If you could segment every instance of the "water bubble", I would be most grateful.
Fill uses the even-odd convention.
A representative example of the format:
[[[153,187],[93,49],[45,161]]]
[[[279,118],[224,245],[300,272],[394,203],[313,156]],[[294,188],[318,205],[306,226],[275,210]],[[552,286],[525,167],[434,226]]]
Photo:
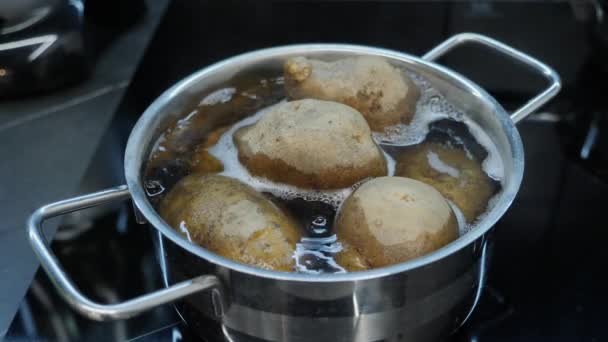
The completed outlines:
[[[296,264],[296,269],[301,272],[314,274],[323,273],[346,273],[345,269],[336,263],[333,256],[343,248],[337,240],[336,234],[331,236],[322,238],[302,238],[300,243],[296,244],[296,250],[295,254]]]
[[[444,110],[442,107],[439,96],[435,96],[437,95],[433,96],[428,100],[428,104],[430,108],[430,110],[437,112]]]
[[[313,219],[312,224],[314,226],[318,226],[325,227],[327,224],[327,220],[324,216],[318,215],[320,216],[317,216]]]
[[[148,180],[144,182],[144,185],[146,193],[149,197],[153,197],[159,195],[165,191],[165,189],[159,180]]]

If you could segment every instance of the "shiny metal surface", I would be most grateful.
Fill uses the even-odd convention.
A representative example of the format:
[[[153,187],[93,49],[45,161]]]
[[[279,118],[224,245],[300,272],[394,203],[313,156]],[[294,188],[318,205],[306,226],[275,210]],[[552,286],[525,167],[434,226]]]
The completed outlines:
[[[176,305],[180,314],[190,327],[204,337],[211,338],[208,333],[209,327],[198,322],[214,322],[222,325],[222,332],[219,337],[227,341],[345,341],[434,341],[458,328],[471,311],[478,295],[479,275],[483,273],[485,236],[449,257],[421,268],[382,277],[357,281],[309,282],[271,279],[228,269],[198,258],[159,233],[158,240],[163,274],[168,285],[198,274],[216,274],[221,278],[223,287],[221,301],[215,300],[210,292],[201,292]]]
[[[491,38],[472,33],[462,33],[452,37],[425,54],[422,58],[433,62],[451,50],[459,46],[473,43],[483,45],[508,56],[534,69],[543,75],[549,82],[549,86],[538,95],[529,101],[523,106],[511,114],[512,120],[516,123],[524,119],[556,95],[561,88],[561,81],[556,72],[545,64],[532,57]]]
[[[124,200],[129,198],[129,191],[125,185],[118,187],[45,205],[32,214],[28,221],[28,232],[31,244],[42,266],[64,299],[79,312],[92,319],[100,320],[129,318],[153,307],[170,302],[196,292],[218,286],[218,278],[212,275],[201,276],[175,284],[169,287],[121,303],[111,304],[102,304],[94,302],[81,293],[62,268],[58,261],[46,244],[42,234],[42,224],[46,219],[62,215],[71,212],[118,200]]]
[[[222,326],[223,337],[230,341],[355,341],[395,340],[432,341],[444,336],[460,326],[470,314],[478,298],[483,279],[487,245],[491,237],[491,229],[508,208],[516,195],[523,175],[523,146],[513,122],[541,105],[559,89],[559,79],[547,90],[517,111],[514,121],[497,102],[482,89],[457,73],[427,60],[399,52],[362,46],[333,44],[306,44],[259,50],[222,61],[195,73],[170,88],[148,107],[132,130],[125,154],[125,173],[130,194],[141,215],[158,233],[156,242],[160,264],[168,290],[203,275],[211,275],[220,280],[213,290],[194,293],[178,304],[179,312],[193,330],[203,333],[206,329],[199,323],[211,320]],[[474,229],[448,245],[432,253],[404,263],[362,272],[315,275],[269,271],[231,261],[191,243],[165,223],[148,201],[142,182],[142,171],[155,141],[170,123],[178,119],[185,106],[202,93],[212,91],[240,73],[261,68],[280,71],[283,60],[293,56],[331,59],[355,55],[372,55],[384,57],[395,65],[414,72],[425,78],[451,103],[468,114],[490,136],[497,146],[505,169],[502,192],[497,196],[495,205]],[[32,242],[48,273],[71,304],[90,317],[98,319],[112,317],[96,314],[98,307],[88,304],[69,282],[37,234],[39,222],[49,216],[44,210],[33,214],[30,224]],[[485,37],[467,34],[454,37],[424,56],[431,60],[463,41],[488,42],[514,58],[527,63],[535,61],[555,75],[552,70],[528,56]],[[129,315],[152,305],[145,301],[129,306]],[[119,317],[125,312],[113,311],[113,317]],[[126,189],[119,192],[126,197]]]

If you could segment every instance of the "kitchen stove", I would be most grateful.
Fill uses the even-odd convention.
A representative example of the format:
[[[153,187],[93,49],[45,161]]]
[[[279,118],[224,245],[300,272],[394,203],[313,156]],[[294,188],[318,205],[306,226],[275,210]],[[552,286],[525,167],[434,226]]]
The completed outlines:
[[[122,183],[122,156],[129,131],[143,109],[168,86],[190,73],[210,63],[240,52],[273,45],[310,41],[335,41],[374,45],[420,54],[452,34],[461,31],[475,31],[504,41],[552,65],[562,76],[565,86],[561,94],[540,113],[519,124],[526,154],[526,166],[522,188],[511,208],[495,228],[493,254],[487,266],[487,281],[475,312],[448,341],[608,341],[604,322],[608,282],[602,273],[608,266],[608,235],[603,214],[608,186],[603,171],[607,167],[599,158],[607,153],[596,143],[586,143],[591,127],[603,134],[602,125],[592,126],[592,118],[604,123],[607,108],[599,98],[588,99],[594,92],[581,93],[580,88],[596,89],[608,62],[602,65],[593,53],[596,39],[587,39],[596,19],[592,14],[601,3],[590,1],[590,8],[560,3],[545,4],[468,2],[450,4],[392,3],[369,4],[363,3],[349,4],[349,20],[340,16],[342,2],[314,3],[285,1],[262,3],[245,2],[199,3],[175,0],[171,5],[83,181],[82,193]],[[51,246],[78,286],[93,299],[109,302],[123,300],[163,286],[160,270],[156,263],[152,241],[154,230],[136,223],[130,203],[91,209],[64,219]],[[171,306],[163,306],[136,318],[115,322],[94,322],[78,315],[61,300],[43,272],[39,270],[7,335],[7,340],[109,341],[230,341],[220,327],[209,322],[198,322],[209,330],[204,339],[193,334]],[[516,107],[534,92],[533,83],[506,68],[486,64],[483,50],[472,50],[467,54],[456,53],[443,62],[469,76],[504,103],[507,109]],[[552,27],[530,31],[533,24],[556,21]],[[313,27],[305,28],[306,18],[317,14]],[[596,72],[596,79],[587,76]]]

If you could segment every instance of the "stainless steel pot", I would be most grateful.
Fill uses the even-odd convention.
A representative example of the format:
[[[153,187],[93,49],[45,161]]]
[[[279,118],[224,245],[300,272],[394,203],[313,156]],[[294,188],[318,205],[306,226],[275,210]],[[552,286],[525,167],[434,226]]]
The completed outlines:
[[[260,50],[225,60],[197,72],[170,88],[147,109],[135,126],[129,139],[125,157],[125,170],[127,185],[46,205],[33,213],[28,222],[30,241],[43,267],[64,299],[85,316],[98,320],[127,318],[158,305],[180,299],[180,314],[194,329],[198,329],[202,317],[218,322],[228,340],[269,341],[358,341],[399,340],[416,341],[435,340],[458,328],[468,317],[477,303],[484,282],[489,233],[496,222],[507,210],[519,189],[524,167],[522,142],[515,125],[555,95],[560,89],[560,79],[552,69],[535,59],[492,39],[475,34],[463,33],[450,38],[420,58],[399,52],[363,46],[328,44],[296,45]],[[219,86],[238,73],[257,68],[278,68],[286,58],[300,55],[323,58],[363,55],[381,56],[424,77],[452,103],[464,111],[485,130],[497,146],[505,168],[503,190],[493,208],[477,227],[450,244],[430,254],[404,263],[364,272],[314,275],[276,272],[252,267],[223,258],[189,242],[164,222],[148,201],[142,183],[142,171],[153,144],[166,127],[193,97]],[[46,244],[41,234],[41,224],[46,219],[73,211],[131,197],[142,217],[156,230],[160,264],[167,288],[118,304],[99,304],[85,297],[74,285]],[[538,71],[550,81],[548,88],[510,115],[484,90],[460,75],[432,62],[454,47],[470,43],[481,44],[525,64]]]

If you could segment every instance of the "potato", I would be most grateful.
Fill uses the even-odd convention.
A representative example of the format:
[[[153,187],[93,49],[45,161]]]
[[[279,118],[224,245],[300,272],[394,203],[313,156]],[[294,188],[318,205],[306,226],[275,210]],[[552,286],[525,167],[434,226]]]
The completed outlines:
[[[192,172],[205,173],[220,173],[224,168],[222,162],[209,153],[208,149],[217,143],[224,132],[230,128],[227,125],[210,132],[204,141],[196,147],[191,159],[191,166]]]
[[[296,224],[270,201],[250,187],[234,179],[217,175],[192,174],[180,180],[161,202],[160,214],[169,225],[188,236],[192,241],[215,253],[239,262],[267,269],[282,271],[292,271],[295,264],[294,256],[295,246],[300,237]]]
[[[380,149],[373,140],[369,127],[360,113],[348,106],[335,102],[308,99],[277,104],[266,112],[259,121],[252,125],[238,129],[234,137],[241,163],[254,175],[265,177],[271,180],[307,188],[326,189],[349,187],[364,178],[387,175],[386,161]]]
[[[328,62],[300,57],[290,58],[284,65],[285,88],[288,94],[292,99],[312,98],[322,100],[336,101],[351,106],[363,114],[372,130],[381,131],[386,127],[401,123],[409,123],[414,115],[420,92],[416,85],[400,70],[392,66],[384,58],[376,57],[362,56],[358,57],[341,59],[333,62]]]
[[[368,263],[362,255],[346,241],[341,242],[342,250],[338,253],[334,257],[337,264],[343,267],[346,271],[351,272],[368,270],[370,267]]]
[[[431,252],[458,238],[458,225],[455,215],[447,201],[432,187],[416,180],[400,177],[380,177],[366,182],[350,195],[343,204],[336,219],[336,229],[339,239],[355,250],[371,268],[375,268],[403,262]],[[352,260],[357,260],[358,256],[350,251],[351,255],[348,259],[343,255],[336,258],[338,263],[350,260],[351,264],[340,264],[350,270],[357,270],[352,265]]]
[[[445,197],[453,202],[462,212],[467,222],[471,223],[486,210],[488,201],[497,192],[497,186],[483,170],[480,162],[468,156],[464,150],[434,142],[426,142],[407,149],[397,157],[396,175],[415,179],[431,185]]]
[[[199,173],[218,173],[223,171],[224,169],[222,162],[208,152],[208,149],[199,147],[197,147],[194,153],[192,160],[192,167],[191,165],[192,172]]]

